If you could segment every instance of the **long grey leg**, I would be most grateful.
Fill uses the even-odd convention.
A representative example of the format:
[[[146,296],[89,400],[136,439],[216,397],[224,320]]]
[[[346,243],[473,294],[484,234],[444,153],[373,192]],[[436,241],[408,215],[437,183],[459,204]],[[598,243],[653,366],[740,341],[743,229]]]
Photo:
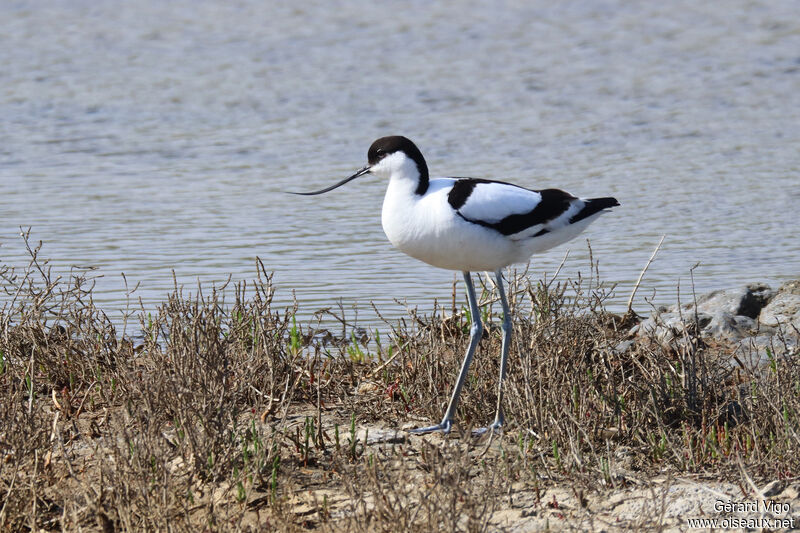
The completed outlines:
[[[453,390],[450,402],[441,422],[437,425],[410,430],[412,433],[421,434],[439,431],[447,433],[451,430],[461,391],[466,379],[473,356],[479,342],[482,336],[483,328],[480,318],[480,310],[478,306],[470,273],[466,271],[463,274],[467,289],[468,300],[472,321],[470,332],[470,342],[456,383]]]
[[[513,328],[509,308],[504,289],[502,270],[496,270],[495,275],[499,294],[503,310],[503,319],[502,330],[503,334],[497,396],[497,400],[496,415],[493,423],[487,428],[481,428],[473,433],[480,434],[484,433],[488,430],[499,431],[504,422],[502,406],[503,392],[503,382],[506,375],[508,355]]]

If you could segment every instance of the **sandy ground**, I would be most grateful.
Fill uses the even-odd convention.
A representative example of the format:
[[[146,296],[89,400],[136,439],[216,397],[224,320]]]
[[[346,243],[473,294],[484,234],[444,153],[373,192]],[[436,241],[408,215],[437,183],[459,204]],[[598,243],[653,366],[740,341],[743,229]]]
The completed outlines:
[[[742,483],[729,482],[698,474],[674,476],[666,472],[652,476],[626,468],[627,458],[618,454],[619,462],[610,469],[612,484],[583,488],[568,476],[564,479],[542,477],[539,490],[529,482],[513,483],[507,496],[500,500],[488,520],[488,530],[518,533],[532,531],[664,531],[668,532],[700,530],[785,531],[800,529],[800,478],[758,485],[747,475],[741,475]],[[401,449],[404,455],[412,457],[421,453],[423,447],[460,446],[459,437],[434,434],[423,436],[410,435],[407,431],[374,427],[359,427],[357,433],[359,441],[367,441],[366,453],[389,456]],[[295,516],[315,516],[321,501],[326,500],[332,522],[352,512],[351,502],[343,491],[323,486],[316,489],[298,491],[288,503]],[[484,437],[475,448],[474,455],[502,453],[502,444]],[[420,468],[417,478],[412,474],[411,482],[432,483]],[[702,522],[705,518],[716,522]]]

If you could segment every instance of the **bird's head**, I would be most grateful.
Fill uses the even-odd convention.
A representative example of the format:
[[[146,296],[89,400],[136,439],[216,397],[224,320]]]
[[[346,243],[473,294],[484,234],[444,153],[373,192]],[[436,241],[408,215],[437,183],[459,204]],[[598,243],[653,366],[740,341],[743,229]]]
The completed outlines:
[[[316,195],[331,191],[359,177],[369,173],[387,179],[397,173],[417,175],[420,183],[428,184],[428,168],[423,156],[414,143],[404,136],[389,136],[380,138],[373,142],[368,151],[368,165],[360,169],[356,173],[341,181],[329,187],[317,191],[307,192],[292,192],[292,194],[307,195]]]

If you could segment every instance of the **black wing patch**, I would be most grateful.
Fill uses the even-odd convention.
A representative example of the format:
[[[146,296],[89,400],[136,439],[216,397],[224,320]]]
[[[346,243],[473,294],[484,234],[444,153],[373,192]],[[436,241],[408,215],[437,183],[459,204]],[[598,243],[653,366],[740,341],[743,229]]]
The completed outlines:
[[[467,218],[458,211],[458,215],[465,220],[486,227],[491,228],[506,236],[518,233],[530,227],[540,224],[544,224],[558,217],[568,210],[572,201],[575,197],[564,191],[556,189],[545,189],[537,192],[541,195],[541,200],[530,212],[510,215],[497,222],[490,222]],[[462,207],[472,191],[481,180],[470,180],[462,185],[465,180],[460,180],[454,185],[448,196],[449,203],[456,209]],[[544,235],[549,230],[543,229],[534,236]]]
[[[454,210],[458,210],[465,204],[478,182],[476,179],[468,178],[457,179],[457,180],[448,194],[448,202]]]
[[[460,177],[453,177],[456,181],[448,194],[448,202],[453,209],[458,210],[463,206],[478,184],[497,184],[508,185],[513,187],[522,188],[520,186],[505,182],[496,180],[491,180],[478,178]]]

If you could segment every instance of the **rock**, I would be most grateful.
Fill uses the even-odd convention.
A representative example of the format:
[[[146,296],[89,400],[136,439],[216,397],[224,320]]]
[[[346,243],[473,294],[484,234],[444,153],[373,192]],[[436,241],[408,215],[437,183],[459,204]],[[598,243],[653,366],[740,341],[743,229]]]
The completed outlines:
[[[789,357],[798,353],[799,345],[797,338],[793,337],[778,338],[775,334],[763,333],[758,335],[744,338],[738,342],[734,354],[745,364],[754,368],[760,366],[767,365],[771,359],[779,359]]]
[[[762,283],[752,283],[737,289],[717,290],[697,298],[697,310],[713,316],[723,312],[733,316],[745,316],[753,319],[757,318],[763,307],[775,296],[776,292],[767,285]],[[694,312],[694,303],[684,305],[686,312]]]
[[[776,480],[769,483],[761,489],[761,493],[766,497],[773,497],[778,495],[782,493],[787,486],[787,482],[779,480]]]
[[[652,335],[661,343],[669,343],[684,332],[694,328],[704,337],[711,337],[737,341],[750,335],[757,330],[758,325],[755,320],[776,295],[776,291],[762,283],[752,283],[737,289],[719,290],[700,296],[695,303],[684,304],[680,307],[674,305],[664,310],[660,309],[639,325],[638,329],[631,330],[631,334],[639,336]]]
[[[769,363],[771,357],[780,358],[792,356],[800,352],[800,280],[785,283],[776,291],[762,283],[753,283],[737,289],[715,291],[699,297],[695,303],[658,308],[652,314],[629,331],[629,338],[651,338],[663,345],[678,349],[695,335],[728,341],[735,344],[735,355],[744,364],[755,367]],[[632,348],[628,341],[623,341],[614,350],[622,353]],[[730,365],[738,364],[733,358]]]
[[[374,381],[361,381],[357,386],[355,390],[355,395],[365,395],[376,394],[382,391],[385,387],[379,383]]]
[[[714,317],[708,314],[700,312],[683,313],[673,312],[661,313],[655,312],[649,317],[631,329],[630,333],[638,337],[649,337],[664,345],[669,345],[683,338],[685,333],[695,333],[703,330],[711,324]]]
[[[779,293],[783,293],[800,294],[800,279],[788,281],[781,285],[781,286],[778,290]]]
[[[776,295],[761,311],[759,315],[759,320],[762,324],[773,327],[779,327],[784,334],[797,336],[800,329],[800,280],[796,280],[785,284],[781,286]]]
[[[699,337],[710,337],[728,340],[735,342],[752,334],[756,329],[756,321],[746,316],[733,316],[727,313],[720,313],[714,316],[704,313],[680,315],[676,313],[667,313],[659,315],[653,315],[630,330],[630,335],[638,337],[651,337],[663,344],[670,344],[683,338],[685,334],[699,333]],[[628,341],[623,341],[614,348],[617,353],[623,353],[631,347]]]
[[[630,340],[626,340],[621,342],[614,348],[614,352],[618,354],[623,354],[627,352],[636,342],[632,339]]]
[[[656,339],[659,343],[668,343],[674,338],[674,334],[666,324],[666,322],[670,321],[675,314],[673,313],[661,313],[655,310],[649,317],[641,322],[630,330],[631,334],[637,337],[648,337]]]
[[[356,439],[360,442],[369,445],[388,443],[403,443],[406,439],[405,433],[401,431],[393,429],[369,428],[365,428],[357,431],[356,435]]]
[[[751,334],[756,328],[756,321],[752,318],[742,315],[732,315],[726,312],[721,312],[711,317],[710,321],[702,330],[702,336],[707,337],[721,338],[733,341],[736,341]]]
[[[780,496],[785,500],[800,500],[800,483],[794,483],[783,490]]]

